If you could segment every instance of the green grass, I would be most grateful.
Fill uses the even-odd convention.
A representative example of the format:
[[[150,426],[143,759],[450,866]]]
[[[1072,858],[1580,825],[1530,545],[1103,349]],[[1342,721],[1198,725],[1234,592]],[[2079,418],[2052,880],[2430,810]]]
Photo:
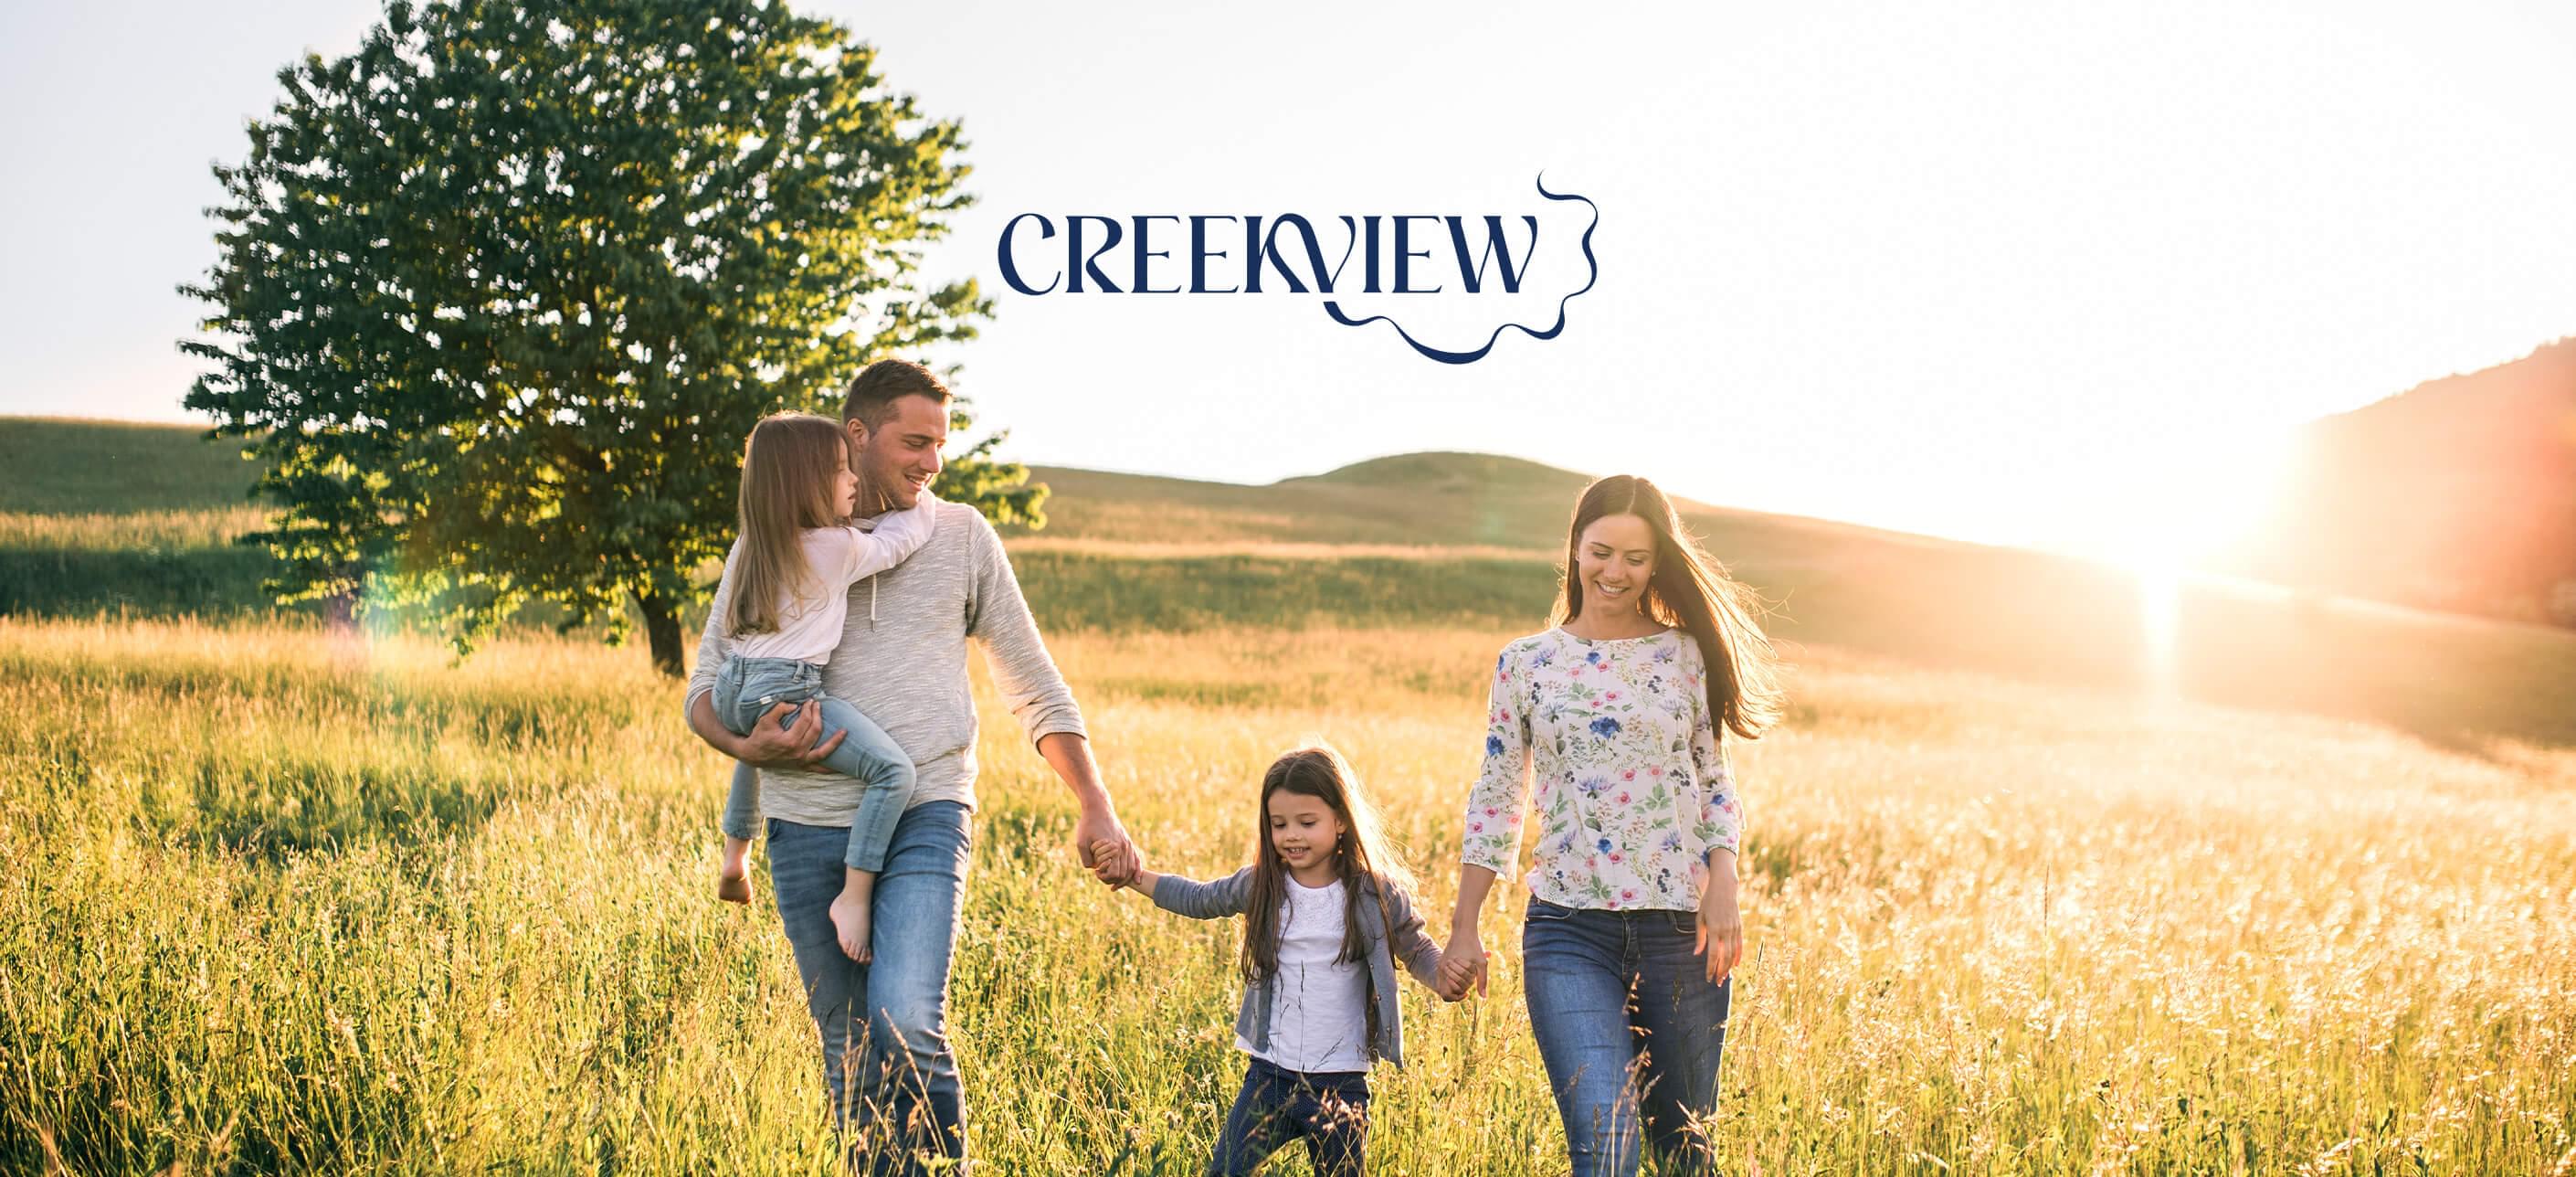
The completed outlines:
[[[242,507],[257,470],[239,456],[239,442],[206,441],[200,428],[87,420],[0,417],[0,513],[63,514],[117,514]]]
[[[246,496],[256,471],[238,454],[238,443],[206,441],[200,429],[98,421],[9,418],[0,421],[0,543],[0,616],[264,616],[274,608],[259,586],[272,564],[267,554],[231,542],[264,524],[261,511]]]

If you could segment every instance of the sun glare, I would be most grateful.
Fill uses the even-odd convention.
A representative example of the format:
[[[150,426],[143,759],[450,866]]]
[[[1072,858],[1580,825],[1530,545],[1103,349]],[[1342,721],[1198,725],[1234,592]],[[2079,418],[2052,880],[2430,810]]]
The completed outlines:
[[[2136,579],[2144,682],[2159,696],[2175,694],[2179,684],[2182,585],[2190,574],[2207,571],[2217,557],[2254,537],[2261,525],[2277,511],[2294,451],[2287,438],[2262,438],[2224,447],[2174,448],[2107,483],[2080,551],[2128,570]]]
[[[2135,571],[2171,577],[2204,566],[2231,547],[2246,542],[2277,509],[2293,451],[2289,439],[2268,437],[2229,445],[2163,451],[2105,479],[2086,511],[2091,518],[2074,522],[2068,531],[2083,537],[2074,545],[2079,551]]]

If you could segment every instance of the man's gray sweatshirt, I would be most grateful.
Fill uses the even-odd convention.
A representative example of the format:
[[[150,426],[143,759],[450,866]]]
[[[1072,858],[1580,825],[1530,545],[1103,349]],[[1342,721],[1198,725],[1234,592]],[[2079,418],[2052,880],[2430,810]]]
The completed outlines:
[[[995,530],[972,506],[943,502],[937,506],[937,527],[932,539],[903,563],[853,584],[843,638],[822,670],[822,687],[883,727],[914,762],[918,776],[912,804],[949,799],[974,806],[976,719],[966,661],[969,636],[985,646],[996,684],[1032,743],[1050,733],[1086,734],[1074,699],[1043,644]],[[816,826],[848,826],[857,810],[860,782],[834,774],[762,770],[762,808],[768,816]],[[684,703],[684,711],[712,687],[732,643],[719,631],[735,576],[731,557],[715,595]]]

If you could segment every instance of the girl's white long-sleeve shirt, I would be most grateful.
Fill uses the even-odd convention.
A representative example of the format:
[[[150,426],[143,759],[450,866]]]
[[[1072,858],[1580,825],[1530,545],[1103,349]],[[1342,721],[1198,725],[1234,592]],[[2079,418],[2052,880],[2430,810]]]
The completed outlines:
[[[994,528],[970,505],[940,502],[937,535],[910,558],[853,586],[837,645],[821,673],[824,693],[852,704],[891,735],[917,767],[914,806],[946,800],[975,805],[977,714],[968,665],[970,642],[987,650],[994,686],[1032,744],[1049,734],[1086,732],[1075,699],[1048,654]],[[827,772],[761,771],[762,809],[771,817],[809,825],[848,826],[863,788],[856,780]],[[735,647],[721,625],[737,570],[733,557],[718,587],[682,708],[683,716],[715,686],[718,670]]]
[[[856,582],[898,565],[927,543],[935,530],[935,498],[924,492],[913,507],[878,518],[873,533],[852,525],[806,529],[800,538],[808,574],[784,592],[778,606],[778,627],[774,631],[737,636],[729,653],[735,657],[784,658],[828,666],[834,649],[843,642],[851,587]],[[710,619],[711,624],[722,625],[722,613]]]

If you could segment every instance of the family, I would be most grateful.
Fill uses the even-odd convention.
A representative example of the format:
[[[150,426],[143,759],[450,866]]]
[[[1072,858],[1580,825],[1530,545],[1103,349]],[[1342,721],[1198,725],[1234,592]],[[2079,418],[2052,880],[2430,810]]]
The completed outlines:
[[[1755,738],[1781,710],[1776,665],[1747,593],[1697,547],[1653,483],[1622,475],[1592,483],[1573,511],[1557,626],[1506,645],[1495,664],[1480,771],[1466,792],[1458,896],[1445,946],[1427,933],[1406,865],[1388,849],[1359,774],[1329,746],[1284,753],[1260,780],[1258,860],[1226,878],[1204,883],[1149,870],[1115,814],[1072,695],[1047,653],[995,532],[975,509],[931,496],[949,421],[949,390],[925,367],[885,359],[850,384],[839,420],[787,413],[760,422],[744,455],[740,537],[725,565],[685,700],[688,726],[738,764],[723,814],[719,896],[747,903],[749,840],[766,835],[772,891],[816,1027],[833,1121],[874,1172],[964,1164],[967,1120],[944,1010],[972,836],[977,728],[966,663],[970,638],[986,650],[995,684],[1024,732],[1079,805],[1074,850],[1097,879],[1187,918],[1244,917],[1236,1046],[1248,1056],[1241,1091],[1212,1145],[1211,1174],[1249,1174],[1277,1148],[1302,1140],[1318,1174],[1363,1172],[1373,1063],[1403,1064],[1398,969],[1452,1002],[1489,985],[1479,919],[1496,877],[1515,868],[1528,811],[1536,816],[1522,945],[1524,999],[1578,1175],[1634,1174],[1649,1153],[1669,1172],[1707,1172],[1732,969],[1743,953],[1736,866],[1742,818],[1723,737]]]

